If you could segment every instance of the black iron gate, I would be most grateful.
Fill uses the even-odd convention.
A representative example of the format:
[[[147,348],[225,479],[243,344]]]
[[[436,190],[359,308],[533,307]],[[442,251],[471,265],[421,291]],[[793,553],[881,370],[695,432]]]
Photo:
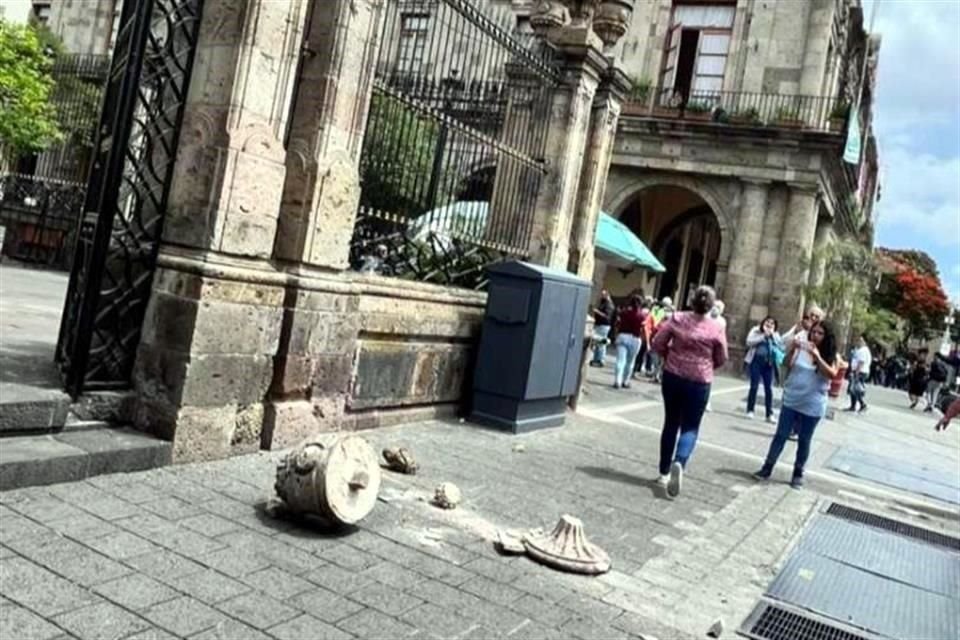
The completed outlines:
[[[94,160],[76,240],[76,247],[57,348],[57,360],[67,391],[75,396],[85,390],[128,387],[150,290],[197,39],[203,0],[127,0],[123,3],[94,151]]]

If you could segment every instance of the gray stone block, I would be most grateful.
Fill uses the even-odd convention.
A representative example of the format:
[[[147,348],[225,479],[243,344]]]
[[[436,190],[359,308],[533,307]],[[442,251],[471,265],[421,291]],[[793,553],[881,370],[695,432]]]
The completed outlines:
[[[191,640],[271,640],[269,636],[248,625],[229,619],[219,623],[213,627],[195,635],[191,636]]]
[[[4,561],[0,566],[0,583],[6,596],[42,616],[51,616],[95,603],[100,599],[91,593],[65,580],[25,559],[13,558]]]
[[[61,626],[80,638],[95,640],[112,640],[125,637],[144,630],[151,626],[149,622],[115,605],[108,603],[99,603],[57,616],[53,620]]]
[[[278,640],[300,640],[307,638],[314,640],[348,640],[354,637],[350,634],[309,615],[301,615],[301,616],[275,626],[268,629],[268,633]]]
[[[157,604],[179,597],[181,594],[158,581],[141,574],[133,574],[99,584],[94,588],[95,592],[113,602],[127,609],[134,610],[141,610],[149,608]]]
[[[213,570],[208,570],[192,573],[170,581],[169,584],[178,590],[204,603],[213,604],[245,594],[251,590],[250,586],[226,576]]]
[[[287,600],[296,595],[316,588],[314,584],[275,567],[271,567],[243,576],[243,582],[255,589],[279,600]]]
[[[54,638],[62,634],[62,630],[41,617],[13,603],[0,604],[0,629],[5,637],[12,639],[25,639],[46,640]]]
[[[221,610],[242,621],[258,629],[264,629],[297,617],[300,613],[295,609],[285,605],[275,599],[260,593],[249,593],[219,603],[217,607]]]
[[[423,603],[421,599],[404,593],[384,584],[371,584],[349,595],[349,598],[391,616],[398,616]]]
[[[289,601],[292,605],[328,623],[335,623],[364,609],[363,606],[326,589],[315,589],[298,595]]]
[[[228,619],[224,614],[190,597],[183,597],[156,605],[147,610],[143,615],[156,625],[180,637],[185,637],[206,630]]]
[[[392,637],[396,638],[410,636],[415,632],[416,628],[393,617],[371,609],[365,609],[339,622],[337,626],[347,632],[361,638],[382,638]]]

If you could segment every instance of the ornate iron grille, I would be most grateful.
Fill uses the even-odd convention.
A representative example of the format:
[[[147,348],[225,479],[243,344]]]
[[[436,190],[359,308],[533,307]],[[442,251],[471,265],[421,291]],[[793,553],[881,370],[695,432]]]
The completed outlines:
[[[75,395],[87,389],[124,387],[128,385],[150,290],[200,22],[202,0],[127,0],[123,4],[94,152],[94,161],[78,231],[74,260],[56,355],[68,391]]]
[[[484,266],[508,256],[524,258],[529,250],[536,201],[545,169],[544,150],[553,89],[561,78],[550,49],[541,39],[511,33],[513,13],[505,13],[499,22],[465,0],[399,0],[386,5],[370,113],[360,163],[361,193],[359,211],[351,245],[351,266],[360,271],[477,289],[484,286]]]

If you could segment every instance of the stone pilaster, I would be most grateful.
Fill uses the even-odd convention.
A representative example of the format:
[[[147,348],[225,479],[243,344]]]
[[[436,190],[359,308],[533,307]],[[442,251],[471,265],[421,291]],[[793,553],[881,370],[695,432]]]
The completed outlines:
[[[574,215],[570,244],[569,271],[589,280],[593,277],[595,260],[594,255],[596,226],[603,200],[613,151],[614,143],[624,92],[627,88],[627,79],[617,67],[611,67],[599,88],[593,102],[588,141],[583,161],[577,204]]]
[[[773,291],[773,282],[777,265],[779,261],[780,242],[786,211],[787,190],[784,186],[771,184],[768,190],[767,205],[767,211],[764,221],[760,248],[754,268],[755,275],[753,300],[749,314],[751,318],[765,318],[769,313],[770,297]],[[787,320],[778,318],[782,323]]]
[[[760,253],[763,235],[764,223],[768,205],[769,183],[744,181],[740,212],[738,216],[730,262],[722,296],[726,304],[728,325],[728,340],[732,351],[737,353],[742,352],[746,335],[752,322],[759,319],[752,316],[752,306],[754,295],[756,272],[755,264]]]
[[[347,268],[350,245],[360,196],[359,161],[372,93],[382,1],[378,0],[316,0],[305,40],[306,56],[298,80],[287,155],[287,174],[275,247],[275,258],[298,265],[293,270],[315,267],[339,271]],[[342,416],[350,389],[359,324],[357,297],[337,292],[337,279],[332,276],[305,288],[302,280],[288,288],[284,305],[283,329],[276,354],[273,381],[267,408],[263,444],[271,449],[291,445],[315,431],[335,425]]]
[[[305,38],[305,54],[298,83],[286,156],[287,169],[274,256],[284,260],[337,269],[345,269],[360,195],[358,164],[370,103],[376,57],[381,0],[312,0],[315,4]]]
[[[206,0],[204,9],[153,289],[146,314],[134,377],[140,401],[137,423],[173,441],[175,461],[215,458],[260,448],[265,396],[271,382],[273,357],[279,341],[284,290],[280,279],[273,285],[250,285],[243,274],[262,267],[271,254],[285,172],[283,140],[301,37],[306,0]]]
[[[817,222],[819,204],[816,185],[790,183],[789,188],[786,212],[780,245],[780,251],[771,294],[770,312],[782,325],[792,324],[801,312],[804,302],[804,288],[808,280]]]
[[[811,286],[819,286],[823,284],[826,274],[826,265],[828,257],[827,252],[834,241],[833,226],[832,221],[827,218],[823,218],[818,223],[815,235],[812,264],[808,284]]]
[[[590,37],[579,39],[571,38],[562,43],[559,49],[565,60],[564,81],[555,91],[549,117],[545,154],[548,172],[541,185],[536,203],[529,254],[532,262],[559,269],[566,269],[569,261],[570,237],[590,126],[593,101],[601,75],[608,63]]]

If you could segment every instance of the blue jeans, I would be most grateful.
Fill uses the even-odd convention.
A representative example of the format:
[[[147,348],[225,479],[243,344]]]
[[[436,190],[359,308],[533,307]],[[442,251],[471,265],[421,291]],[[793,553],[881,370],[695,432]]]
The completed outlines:
[[[664,426],[661,434],[659,468],[661,474],[669,473],[671,463],[675,460],[685,467],[695,447],[699,429],[709,399],[711,386],[707,383],[694,382],[664,371],[662,375],[661,387],[665,410]]]
[[[764,395],[766,415],[769,419],[773,414],[772,405],[773,399],[772,386],[774,371],[774,365],[766,361],[762,362],[760,358],[754,357],[750,364],[749,370],[750,376],[750,387],[747,402],[747,413],[754,413],[756,402],[759,384],[762,380],[764,387]]]
[[[634,370],[635,363],[639,350],[641,341],[637,336],[622,333],[617,336],[616,341],[617,356],[615,368],[615,385],[623,385],[628,383]]]
[[[798,438],[798,443],[793,475],[795,477],[802,477],[805,464],[809,456],[812,437],[821,417],[805,415],[784,405],[780,414],[776,432],[770,446],[762,471],[769,475],[772,471],[792,431],[796,431]]]
[[[605,362],[607,347],[606,340],[608,339],[611,329],[610,325],[594,325],[594,339],[596,342],[593,352],[593,362],[601,364]]]

